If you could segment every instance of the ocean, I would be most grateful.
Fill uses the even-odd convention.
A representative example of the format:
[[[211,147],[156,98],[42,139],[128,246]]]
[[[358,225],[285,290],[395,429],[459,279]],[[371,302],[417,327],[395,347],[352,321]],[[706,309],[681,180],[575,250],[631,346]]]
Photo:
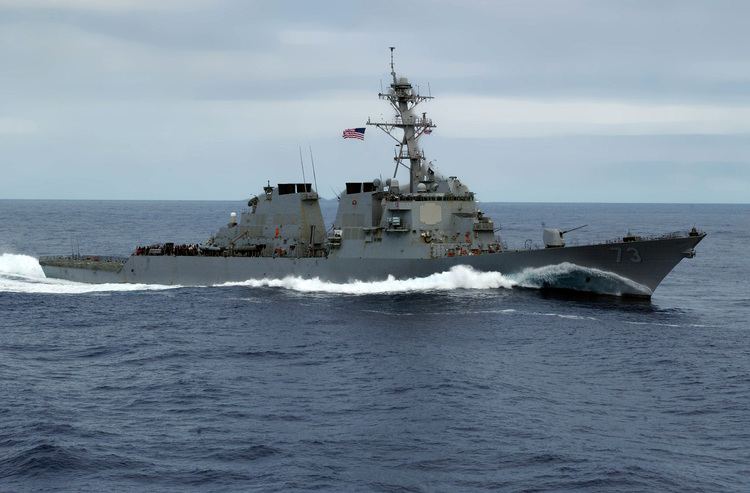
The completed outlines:
[[[0,491],[492,491],[750,491],[750,205],[628,204],[481,204],[511,248],[541,242],[541,225],[567,228],[588,224],[568,237],[570,244],[646,232],[662,233],[696,226],[708,233],[693,259],[682,261],[648,301],[557,294],[521,288],[511,282],[487,283],[469,273],[405,281],[338,285],[289,279],[206,287],[90,285],[43,279],[35,255],[70,254],[128,255],[136,245],[162,241],[200,242],[243,206],[240,202],[38,201],[0,200]],[[337,203],[324,203],[324,214],[331,219]]]

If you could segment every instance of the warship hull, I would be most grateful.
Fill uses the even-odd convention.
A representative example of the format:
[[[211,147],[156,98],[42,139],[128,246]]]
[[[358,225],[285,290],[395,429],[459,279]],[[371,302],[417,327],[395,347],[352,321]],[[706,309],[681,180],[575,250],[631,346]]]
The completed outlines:
[[[345,258],[336,256],[299,258],[281,257],[233,257],[145,255],[135,255],[119,260],[105,260],[56,257],[39,259],[46,277],[89,283],[135,283],[190,286],[203,286],[257,279],[281,279],[286,277],[315,278],[331,282],[369,281],[416,278],[447,271],[462,264],[481,272],[498,272],[506,276],[521,276],[526,273],[529,287],[556,288],[628,296],[649,297],[668,273],[683,259],[694,256],[694,248],[705,235],[527,250],[511,250],[495,253],[435,258]]]

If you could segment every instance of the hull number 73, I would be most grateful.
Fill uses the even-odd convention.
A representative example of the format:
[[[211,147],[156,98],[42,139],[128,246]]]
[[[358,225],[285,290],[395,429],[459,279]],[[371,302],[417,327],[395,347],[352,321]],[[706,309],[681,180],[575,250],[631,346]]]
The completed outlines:
[[[616,252],[616,263],[621,263],[624,261],[629,261],[635,263],[640,263],[642,259],[638,250],[634,247],[630,247],[623,249],[623,247],[611,247],[610,250]]]

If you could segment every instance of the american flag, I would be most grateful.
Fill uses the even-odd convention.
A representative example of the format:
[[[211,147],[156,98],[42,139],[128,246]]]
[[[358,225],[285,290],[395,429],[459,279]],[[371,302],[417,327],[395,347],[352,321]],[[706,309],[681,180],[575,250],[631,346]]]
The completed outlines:
[[[428,135],[432,133],[432,129],[430,127],[426,127],[423,132],[423,133]]]
[[[355,128],[345,129],[343,132],[343,138],[353,138],[361,140],[364,140],[365,128],[361,127],[362,128]]]

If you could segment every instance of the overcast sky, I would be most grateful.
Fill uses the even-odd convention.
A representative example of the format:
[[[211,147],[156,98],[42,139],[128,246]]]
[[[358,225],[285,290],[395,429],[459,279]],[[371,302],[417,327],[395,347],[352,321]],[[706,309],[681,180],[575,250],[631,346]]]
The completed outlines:
[[[524,1],[412,0],[407,2],[195,0],[0,0],[0,198],[241,199],[254,195],[265,182],[300,181],[298,146],[313,146],[321,194],[329,196],[344,183],[392,174],[392,145],[385,135],[369,128],[364,142],[341,139],[343,128],[363,125],[368,117],[390,116],[387,105],[376,98],[388,75],[388,46],[395,45],[397,70],[437,98],[422,106],[439,127],[422,141],[426,154],[445,175],[458,175],[485,201],[750,202],[750,1]]]

